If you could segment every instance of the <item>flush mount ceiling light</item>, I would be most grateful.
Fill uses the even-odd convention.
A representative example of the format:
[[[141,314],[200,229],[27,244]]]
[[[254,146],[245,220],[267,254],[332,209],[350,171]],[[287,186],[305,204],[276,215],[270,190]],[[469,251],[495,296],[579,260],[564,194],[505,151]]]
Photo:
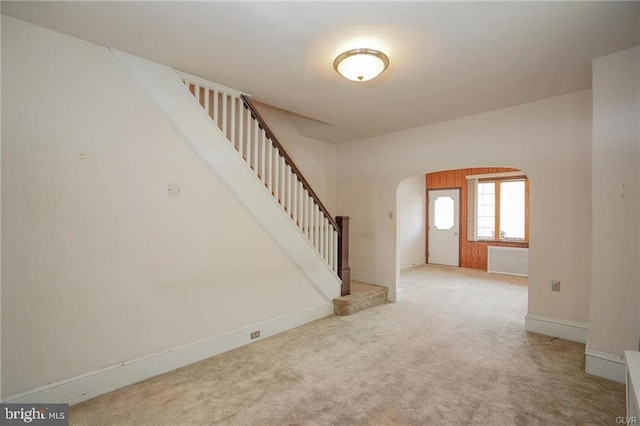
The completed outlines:
[[[336,71],[344,77],[350,80],[357,81],[366,81],[375,78],[387,69],[389,65],[389,59],[385,54],[377,50],[364,48],[360,48],[347,51],[339,55],[334,61],[333,65]]]

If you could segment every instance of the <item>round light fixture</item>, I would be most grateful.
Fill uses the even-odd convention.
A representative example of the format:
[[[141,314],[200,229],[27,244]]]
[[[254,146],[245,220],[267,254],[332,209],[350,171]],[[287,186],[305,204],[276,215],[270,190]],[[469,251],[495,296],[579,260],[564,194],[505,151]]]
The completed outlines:
[[[334,60],[333,65],[336,71],[344,77],[350,80],[357,81],[366,81],[375,78],[387,69],[389,65],[389,59],[385,54],[377,50],[364,48],[348,50],[340,55]]]

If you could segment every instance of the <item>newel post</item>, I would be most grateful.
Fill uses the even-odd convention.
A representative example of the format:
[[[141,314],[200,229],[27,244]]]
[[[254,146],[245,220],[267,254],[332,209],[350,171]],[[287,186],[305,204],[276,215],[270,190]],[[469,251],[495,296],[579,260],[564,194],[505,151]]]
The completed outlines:
[[[347,216],[337,216],[335,220],[341,231],[339,235],[338,248],[338,276],[342,279],[341,292],[341,296],[345,296],[350,294],[350,276],[349,253],[349,224],[350,218]]]

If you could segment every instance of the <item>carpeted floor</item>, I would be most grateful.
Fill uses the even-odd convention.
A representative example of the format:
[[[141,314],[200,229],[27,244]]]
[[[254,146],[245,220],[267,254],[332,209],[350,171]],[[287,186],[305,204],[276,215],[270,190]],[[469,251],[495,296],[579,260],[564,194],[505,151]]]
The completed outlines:
[[[584,373],[584,345],[525,332],[523,328],[527,301],[526,279],[487,274],[481,271],[424,265],[402,273],[403,300],[399,303],[382,305],[345,317],[333,316],[71,407],[70,424],[75,425],[506,425],[615,425],[617,416],[625,416],[624,385],[589,376]]]

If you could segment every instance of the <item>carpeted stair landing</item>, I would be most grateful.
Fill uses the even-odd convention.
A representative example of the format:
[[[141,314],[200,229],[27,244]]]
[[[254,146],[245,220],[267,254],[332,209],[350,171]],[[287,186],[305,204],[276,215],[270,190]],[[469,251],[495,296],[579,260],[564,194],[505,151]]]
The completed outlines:
[[[341,297],[333,299],[334,307],[334,314],[342,316],[351,315],[368,308],[378,305],[386,303],[388,289],[384,287],[353,281],[351,283],[351,295]]]

